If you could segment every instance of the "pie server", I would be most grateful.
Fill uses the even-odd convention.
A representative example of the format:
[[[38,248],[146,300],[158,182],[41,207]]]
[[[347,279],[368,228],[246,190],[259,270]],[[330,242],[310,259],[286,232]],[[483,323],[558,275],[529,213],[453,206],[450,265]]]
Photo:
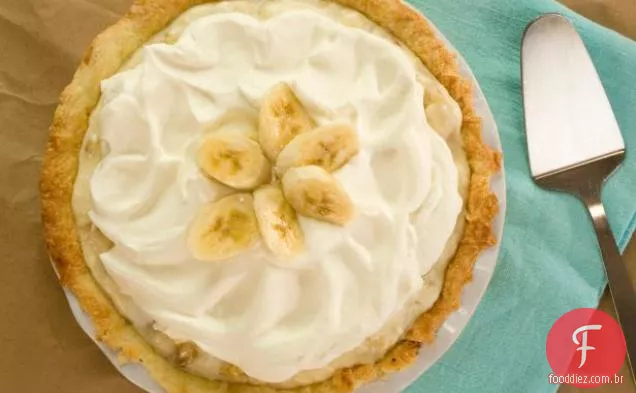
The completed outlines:
[[[525,126],[531,174],[536,183],[542,187],[575,194],[587,207],[595,228],[615,309],[626,339],[628,360],[634,377],[634,363],[636,355],[636,295],[609,226],[605,211],[601,201],[601,190],[605,180],[621,163],[625,154],[625,146],[618,126],[600,80],[582,41],[574,28],[565,17],[557,14],[545,14],[529,24],[524,33],[521,52],[521,69]]]

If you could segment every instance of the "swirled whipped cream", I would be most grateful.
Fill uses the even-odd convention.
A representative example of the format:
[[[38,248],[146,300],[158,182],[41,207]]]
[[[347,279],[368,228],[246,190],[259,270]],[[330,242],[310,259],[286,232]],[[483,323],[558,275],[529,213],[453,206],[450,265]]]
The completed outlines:
[[[93,117],[105,147],[104,156],[90,178],[89,189],[93,204],[88,217],[114,245],[100,256],[103,266],[120,291],[155,322],[155,327],[176,341],[193,341],[204,353],[240,367],[247,375],[265,382],[284,382],[301,371],[322,368],[376,333],[422,289],[424,276],[438,261],[454,229],[462,207],[456,167],[446,142],[429,127],[423,107],[424,92],[412,61],[392,43],[360,29],[349,28],[311,11],[288,11],[263,21],[242,13],[221,13],[202,17],[187,26],[175,44],[156,43],[142,48],[139,64],[103,82],[101,108]],[[281,263],[261,244],[231,259],[215,263],[197,261],[186,245],[186,233],[200,207],[233,191],[205,178],[194,161],[204,128],[230,110],[257,110],[267,89],[282,81],[287,82],[318,125],[335,122],[352,124],[359,134],[361,150],[347,165],[334,173],[355,204],[356,216],[343,228],[300,216],[306,250],[294,262]]]

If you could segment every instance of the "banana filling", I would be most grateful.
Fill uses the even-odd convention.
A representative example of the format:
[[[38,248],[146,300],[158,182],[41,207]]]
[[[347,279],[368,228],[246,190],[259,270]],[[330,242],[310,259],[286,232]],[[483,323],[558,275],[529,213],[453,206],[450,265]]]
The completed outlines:
[[[338,368],[377,361],[400,338],[416,317],[433,305],[441,290],[445,269],[462,232],[468,169],[459,133],[462,115],[457,104],[414,56],[380,28],[356,12],[318,0],[235,0],[194,6],[139,50],[119,73],[102,82],[102,96],[90,119],[72,200],[83,251],[93,276],[118,308],[156,351],[179,367],[207,378],[290,387],[308,384],[328,378]]]

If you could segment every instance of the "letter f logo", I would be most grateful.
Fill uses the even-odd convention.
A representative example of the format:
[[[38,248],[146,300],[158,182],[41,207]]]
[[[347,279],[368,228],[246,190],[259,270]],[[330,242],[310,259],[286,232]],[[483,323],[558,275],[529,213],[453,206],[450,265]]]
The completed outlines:
[[[586,362],[586,355],[588,350],[594,350],[597,348],[587,345],[588,332],[586,331],[593,330],[601,330],[602,325],[585,325],[575,330],[572,336],[572,339],[575,344],[580,345],[576,350],[581,352],[581,362],[578,368],[580,369]],[[582,332],[582,342],[578,342],[577,335]]]

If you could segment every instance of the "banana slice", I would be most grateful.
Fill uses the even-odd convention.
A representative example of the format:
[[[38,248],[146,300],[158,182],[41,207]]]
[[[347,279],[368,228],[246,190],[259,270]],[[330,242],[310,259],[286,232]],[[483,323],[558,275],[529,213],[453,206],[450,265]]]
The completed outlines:
[[[178,366],[184,368],[189,365],[198,357],[199,351],[197,345],[191,341],[187,341],[176,344],[175,360]]]
[[[352,127],[345,125],[327,125],[296,136],[279,154],[276,163],[276,171],[282,175],[290,168],[299,166],[314,165],[319,166],[329,172],[333,172],[343,166],[355,155],[359,152],[359,143],[356,131]]]
[[[208,204],[203,207],[196,217],[190,228],[187,241],[191,251],[196,258],[205,261],[216,261],[230,258],[251,247],[259,238],[258,224],[254,213],[253,200],[251,194],[237,193]]]
[[[290,258],[296,255],[302,251],[304,247],[304,238],[296,216],[296,213],[292,207],[286,200],[281,189],[279,187],[268,185],[257,189],[254,193],[254,207],[256,216],[259,226],[261,235],[265,244],[275,255],[285,258]]]
[[[287,84],[281,83],[272,88],[265,97],[259,115],[259,141],[265,153],[270,160],[274,161],[282,149],[297,135],[310,130],[313,126],[311,119],[291,89]]]
[[[250,138],[248,134],[234,131],[216,131],[207,136],[200,147],[197,158],[198,165],[206,174],[224,184],[237,189],[250,189],[258,186],[268,181],[271,173],[271,168],[269,162],[263,153],[257,141]]]
[[[354,210],[352,201],[337,179],[319,166],[303,166],[289,169],[282,178],[283,190],[286,198],[298,213],[323,221],[338,225],[343,225],[353,218]]]

